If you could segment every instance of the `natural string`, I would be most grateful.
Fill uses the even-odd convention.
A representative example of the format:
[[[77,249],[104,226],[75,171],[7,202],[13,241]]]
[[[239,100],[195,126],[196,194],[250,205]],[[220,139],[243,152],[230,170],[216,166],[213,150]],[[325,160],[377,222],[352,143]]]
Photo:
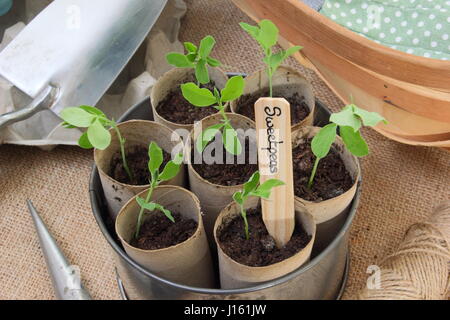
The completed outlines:
[[[397,251],[383,260],[380,265],[379,280],[377,288],[367,288],[349,299],[370,300],[445,300],[449,299],[450,285],[449,273],[450,267],[450,202],[447,202],[436,209],[430,217],[427,222],[414,225],[409,229],[403,241]]]

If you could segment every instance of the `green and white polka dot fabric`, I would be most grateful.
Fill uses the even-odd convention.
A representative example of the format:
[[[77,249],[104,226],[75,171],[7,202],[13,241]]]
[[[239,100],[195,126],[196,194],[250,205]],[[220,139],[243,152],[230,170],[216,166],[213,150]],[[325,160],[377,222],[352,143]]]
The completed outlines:
[[[337,23],[351,30],[376,42],[404,52],[424,57],[445,60],[450,60],[450,0],[326,0],[320,12]]]

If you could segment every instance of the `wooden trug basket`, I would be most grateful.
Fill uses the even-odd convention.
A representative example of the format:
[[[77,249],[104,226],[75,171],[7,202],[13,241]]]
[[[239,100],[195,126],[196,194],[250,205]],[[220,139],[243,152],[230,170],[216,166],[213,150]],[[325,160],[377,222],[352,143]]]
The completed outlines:
[[[283,40],[281,45],[286,46],[293,44],[303,45],[304,49],[296,57],[303,65],[316,71],[340,99],[349,104],[352,95],[356,105],[370,111],[375,111],[383,115],[390,123],[377,126],[375,130],[389,138],[406,144],[450,148],[450,62],[411,55],[376,43],[357,34],[343,27],[312,9],[300,0],[232,0],[236,5],[256,21],[263,19],[270,19],[279,27]]]

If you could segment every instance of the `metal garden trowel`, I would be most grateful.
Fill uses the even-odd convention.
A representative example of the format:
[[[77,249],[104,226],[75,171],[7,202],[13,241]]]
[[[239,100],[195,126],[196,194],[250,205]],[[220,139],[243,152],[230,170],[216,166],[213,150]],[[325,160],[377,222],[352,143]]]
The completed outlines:
[[[103,95],[125,66],[143,41],[165,7],[167,0],[56,0],[44,9],[0,54],[0,75],[31,98],[33,102],[16,112],[0,115],[0,129],[10,124],[30,117],[38,112],[49,108],[58,115],[64,107],[84,105],[95,105]]]

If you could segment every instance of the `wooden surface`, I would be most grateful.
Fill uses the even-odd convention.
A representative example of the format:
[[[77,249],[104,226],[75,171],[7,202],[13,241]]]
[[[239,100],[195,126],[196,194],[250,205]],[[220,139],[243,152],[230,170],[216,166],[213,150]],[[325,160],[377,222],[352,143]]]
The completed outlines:
[[[274,238],[278,246],[282,247],[288,243],[292,236],[295,226],[294,192],[293,181],[290,104],[284,98],[260,98],[255,105],[255,114],[258,149],[259,168],[261,176],[261,184],[270,179],[277,179],[283,181],[285,185],[273,189],[269,200],[262,200],[263,219],[270,235]]]

